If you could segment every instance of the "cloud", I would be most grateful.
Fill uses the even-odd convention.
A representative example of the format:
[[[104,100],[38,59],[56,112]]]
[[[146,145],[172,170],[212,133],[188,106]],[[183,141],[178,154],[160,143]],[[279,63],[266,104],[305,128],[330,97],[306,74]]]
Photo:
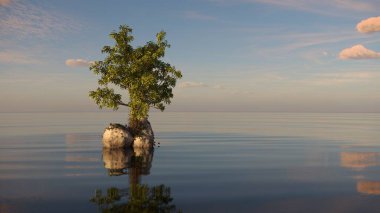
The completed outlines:
[[[213,85],[209,85],[201,82],[185,81],[187,82],[183,82],[179,84],[179,87],[182,88],[209,88],[213,89],[222,90],[226,89],[223,85],[217,84]]]
[[[40,61],[32,57],[21,52],[13,51],[0,51],[0,61],[1,63],[14,64],[35,64],[40,63]]]
[[[359,32],[364,33],[368,33],[379,32],[380,30],[380,16],[376,17],[373,17],[363,20],[357,24],[356,28]]]
[[[259,33],[255,33],[255,47],[261,43],[265,44],[269,40],[272,42],[264,47],[260,52],[261,54],[270,55],[278,55],[289,54],[289,52],[304,50],[311,47],[318,47],[324,45],[332,44],[355,39],[359,39],[364,36],[351,31],[345,32],[329,32],[307,33],[302,33],[287,32],[285,31],[280,33],[265,33],[261,34]],[[277,45],[272,45],[271,43],[277,43]]]
[[[212,88],[222,90],[227,89],[222,85],[218,85],[220,84],[212,86]]]
[[[347,48],[341,51],[339,55],[339,58],[342,59],[379,59],[380,57],[380,53],[374,51],[367,48],[360,44],[359,44],[349,48]]]
[[[0,0],[0,6],[6,6],[10,4],[11,2],[11,0]]]
[[[205,87],[209,87],[208,85],[201,82],[196,82],[186,81],[188,82],[184,82],[180,83],[179,87],[182,88],[194,88]]]
[[[0,38],[28,38],[33,37],[42,38],[46,38],[53,35],[57,35],[61,33],[70,31],[74,32],[78,30],[79,26],[78,22],[67,16],[59,12],[48,9],[44,9],[41,5],[35,4],[25,1],[0,0]],[[2,6],[8,6],[6,7],[1,7]]]
[[[186,11],[184,15],[185,15],[185,17],[189,19],[202,20],[210,21],[212,20],[216,20],[216,18],[215,17],[203,14],[200,13],[196,11]]]
[[[65,62],[66,65],[70,67],[89,67],[93,62],[94,61],[90,61],[83,59],[67,59]]]

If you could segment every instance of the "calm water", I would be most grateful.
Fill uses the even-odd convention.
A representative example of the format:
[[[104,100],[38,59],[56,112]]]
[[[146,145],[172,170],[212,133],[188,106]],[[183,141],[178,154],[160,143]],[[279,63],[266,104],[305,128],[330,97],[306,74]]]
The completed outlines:
[[[152,113],[150,119],[160,146],[152,150],[102,151],[101,136],[104,127],[110,122],[123,122],[126,118],[126,113],[111,113],[0,113],[0,212],[99,212],[109,210],[130,210],[141,211],[141,206],[147,207],[153,212],[160,210],[191,212],[380,212],[380,114],[298,114],[268,113]]]

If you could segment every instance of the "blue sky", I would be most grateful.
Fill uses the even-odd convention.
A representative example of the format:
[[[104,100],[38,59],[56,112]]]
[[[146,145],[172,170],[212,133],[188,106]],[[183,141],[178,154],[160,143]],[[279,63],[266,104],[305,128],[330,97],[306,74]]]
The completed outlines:
[[[254,111],[315,112],[380,112],[380,2],[376,0],[208,0],[117,1],[30,0],[0,0],[0,95],[1,101],[0,112],[73,111],[94,111],[98,108],[88,97],[88,91],[97,87],[97,78],[88,70],[88,62],[105,58],[100,52],[102,46],[113,43],[108,34],[123,23],[132,27],[136,45],[143,45],[146,41],[154,39],[157,32],[163,30],[167,32],[167,39],[171,45],[165,59],[182,71],[184,77],[178,83],[172,105],[168,106],[168,111]]]

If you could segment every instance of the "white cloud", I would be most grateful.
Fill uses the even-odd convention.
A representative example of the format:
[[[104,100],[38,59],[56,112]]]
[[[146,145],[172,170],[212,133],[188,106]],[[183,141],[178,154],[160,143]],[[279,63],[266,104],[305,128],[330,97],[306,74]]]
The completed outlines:
[[[363,33],[367,33],[378,32],[380,31],[380,16],[376,17],[373,17],[363,20],[357,24],[356,28],[359,32]]]
[[[0,0],[0,6],[6,6],[10,4],[11,2],[11,0]]]
[[[94,61],[90,61],[83,59],[67,59],[65,62],[66,65],[70,67],[89,67],[93,62]]]
[[[196,82],[186,81],[188,82],[183,82],[179,84],[179,87],[182,88],[195,88],[204,87],[208,87],[208,85],[201,82]]]
[[[374,51],[367,48],[360,44],[359,44],[349,48],[347,48],[341,51],[339,55],[339,58],[342,59],[379,59],[380,57],[380,53]]]
[[[24,53],[15,51],[0,51],[0,61],[1,63],[14,64],[35,64],[40,63],[40,61]]]

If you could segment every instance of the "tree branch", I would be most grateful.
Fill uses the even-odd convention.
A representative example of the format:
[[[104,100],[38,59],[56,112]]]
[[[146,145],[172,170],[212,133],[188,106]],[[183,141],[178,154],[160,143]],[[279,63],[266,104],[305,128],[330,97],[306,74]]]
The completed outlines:
[[[130,107],[130,105],[120,101],[118,102],[117,103],[117,104],[125,106]]]

